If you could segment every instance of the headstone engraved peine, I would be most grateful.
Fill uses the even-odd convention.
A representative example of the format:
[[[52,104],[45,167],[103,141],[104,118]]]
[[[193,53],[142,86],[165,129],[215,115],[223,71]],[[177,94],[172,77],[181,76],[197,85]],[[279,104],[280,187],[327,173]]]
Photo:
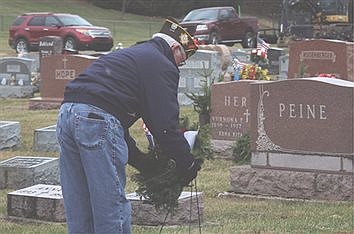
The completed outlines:
[[[39,151],[47,151],[58,152],[59,150],[59,146],[56,135],[56,125],[52,125],[47,127],[36,129],[35,128],[34,135],[34,150]]]
[[[71,80],[75,78],[78,75],[92,63],[92,62],[98,58],[96,57],[85,55],[53,55],[42,58],[41,63],[41,85],[40,92],[41,96],[37,98],[32,98],[29,105],[30,109],[46,109],[57,108],[60,104],[63,99],[65,85]]]
[[[353,136],[354,82],[331,78],[302,78],[271,82],[262,82],[251,84],[251,112],[256,114],[251,116],[251,121],[258,124],[251,125],[252,149],[251,168],[243,167],[235,167],[231,169],[231,181],[234,192],[312,199],[345,200],[353,199],[353,168],[354,148]]]
[[[65,215],[64,206],[61,189],[61,186],[57,185],[52,185],[38,184],[33,186],[21,189],[7,194],[7,210],[8,216],[34,219],[39,220],[49,221],[56,222],[65,222]]]
[[[0,150],[5,149],[17,147],[20,145],[20,141],[21,135],[20,137],[21,128],[20,123],[15,121],[0,121]]]
[[[17,156],[0,162],[0,189],[10,188],[11,189],[18,189],[30,186],[41,183],[44,184],[59,184],[59,179],[58,158],[44,157]]]
[[[192,57],[187,60],[185,65],[180,67],[180,76],[178,92],[178,100],[181,105],[189,105],[193,102],[184,94],[187,93],[196,93],[201,92],[201,81],[206,79],[205,77],[206,73],[211,75],[207,77],[209,81],[214,78],[217,80],[222,70],[221,68],[220,55],[218,52],[205,50],[198,50]]]
[[[0,58],[0,98],[6,98],[10,97],[12,98],[16,97],[17,98],[32,97],[35,91],[35,87],[31,85],[31,78],[32,64],[33,60],[31,59],[15,57]]]
[[[298,41],[294,42],[289,45],[289,69],[288,78],[293,78],[300,77],[299,70],[301,66],[304,66],[304,77],[312,77],[321,74],[332,74],[341,79],[352,81],[354,81],[354,68],[353,70],[354,62],[353,58],[354,56],[354,42],[349,42],[330,40],[323,40],[317,39],[313,40]]]
[[[256,81],[244,80],[239,81],[225,82],[213,84],[211,88],[211,116],[210,120],[212,143],[213,149],[218,156],[222,158],[231,158],[233,149],[233,146],[238,139],[245,134],[250,132],[251,121],[250,98],[250,84]]]

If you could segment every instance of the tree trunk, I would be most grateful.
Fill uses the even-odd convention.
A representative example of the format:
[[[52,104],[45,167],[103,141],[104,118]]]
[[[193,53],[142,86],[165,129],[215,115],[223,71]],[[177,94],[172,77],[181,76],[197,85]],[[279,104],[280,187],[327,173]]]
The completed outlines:
[[[210,123],[210,114],[208,113],[202,113],[200,114],[199,115],[199,121],[200,127]]]

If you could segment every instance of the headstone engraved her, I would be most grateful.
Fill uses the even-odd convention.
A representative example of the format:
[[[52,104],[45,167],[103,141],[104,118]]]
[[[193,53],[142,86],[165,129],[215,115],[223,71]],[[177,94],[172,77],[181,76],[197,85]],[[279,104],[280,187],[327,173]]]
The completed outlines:
[[[40,97],[30,99],[30,109],[46,109],[57,108],[60,104],[63,99],[64,89],[66,84],[77,76],[93,62],[98,58],[96,57],[85,55],[71,55],[57,55],[47,56],[42,58],[41,67],[41,80]]]
[[[341,79],[345,80],[354,81],[354,68],[353,70],[354,62],[353,58],[354,56],[354,42],[348,42],[332,40],[315,39],[313,40],[297,41],[290,44],[289,47],[289,69],[288,78],[293,78],[300,77],[299,70],[302,65],[304,68],[304,72],[303,77],[312,77],[321,74],[332,74]]]
[[[59,184],[59,179],[58,158],[44,157],[17,156],[0,162],[0,189],[10,188],[13,189],[18,189],[34,185],[39,183],[46,184]]]
[[[224,82],[213,84],[211,88],[211,116],[210,121],[212,142],[212,147],[215,154],[219,158],[228,159],[232,159],[234,143],[243,135],[250,132],[251,121],[250,98],[250,84],[257,81],[245,80],[239,80],[241,81]]]
[[[34,150],[39,151],[47,151],[58,152],[59,150],[59,146],[56,135],[56,125],[52,125],[47,127],[36,129],[35,128],[34,135]]]
[[[21,129],[20,123],[15,121],[0,121],[0,150],[5,149],[17,147],[20,145],[20,141],[21,137],[20,135]]]
[[[48,221],[55,222],[65,222],[65,214],[63,201],[61,189],[61,186],[57,185],[52,185],[38,184],[30,187],[27,187],[7,194],[7,212],[9,216],[25,218]]]
[[[252,152],[251,167],[232,167],[231,172],[231,178],[232,190],[236,192],[307,199],[346,200],[354,199],[353,188],[353,170],[354,148],[353,136],[354,82],[331,78],[315,78],[294,79],[270,82],[260,82],[251,84],[251,112],[255,114],[251,115],[251,121],[258,124],[251,125],[251,147]]]
[[[221,140],[235,141],[244,134],[250,131],[251,114],[250,107],[250,83],[255,81],[243,80],[241,81],[233,81],[213,84],[211,88],[211,129],[212,139]]]

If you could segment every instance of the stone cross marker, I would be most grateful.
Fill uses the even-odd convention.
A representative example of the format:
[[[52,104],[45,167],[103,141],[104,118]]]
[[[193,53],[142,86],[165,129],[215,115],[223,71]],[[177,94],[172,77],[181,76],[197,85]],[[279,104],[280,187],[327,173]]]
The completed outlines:
[[[213,84],[211,90],[211,127],[212,139],[235,141],[244,134],[250,131],[251,120],[250,99],[250,84],[255,81],[243,80],[241,81],[236,81]]]
[[[301,65],[306,66],[304,77],[314,77],[321,73],[334,74],[338,78],[351,81],[354,81],[354,68],[353,70],[354,62],[353,58],[354,56],[354,42],[347,42],[331,40],[321,40],[317,39],[315,40],[309,40],[294,42],[289,45],[289,69],[288,78],[294,78],[299,77],[299,70]]]
[[[34,98],[30,100],[30,109],[48,109],[59,106],[63,98],[65,85],[71,80],[75,78],[78,75],[85,69],[94,61],[98,58],[97,57],[82,55],[54,55],[50,56],[45,56],[41,61],[41,86],[40,90],[41,96],[40,98]]]

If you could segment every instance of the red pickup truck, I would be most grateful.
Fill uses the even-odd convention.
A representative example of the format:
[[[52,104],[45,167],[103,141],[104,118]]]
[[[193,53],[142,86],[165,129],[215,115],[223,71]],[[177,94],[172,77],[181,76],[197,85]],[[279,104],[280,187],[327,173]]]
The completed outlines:
[[[187,28],[188,32],[193,36],[203,43],[208,44],[224,44],[231,46],[237,43],[242,43],[243,48],[254,48],[256,45],[256,40],[258,32],[258,19],[255,17],[239,17],[234,8],[232,7],[210,7],[208,8],[202,8],[193,10],[188,13],[180,23],[183,27]]]

